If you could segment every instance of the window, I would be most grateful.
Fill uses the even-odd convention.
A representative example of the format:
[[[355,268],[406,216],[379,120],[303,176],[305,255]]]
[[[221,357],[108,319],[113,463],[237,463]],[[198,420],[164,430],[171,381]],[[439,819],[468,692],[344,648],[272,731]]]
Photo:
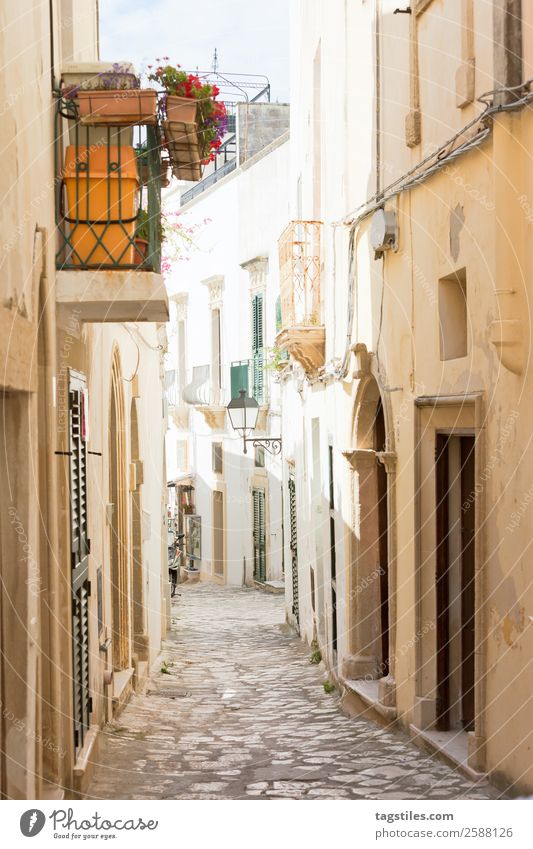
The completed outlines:
[[[215,403],[219,402],[222,383],[221,335],[221,316],[220,309],[216,308],[211,310],[211,327],[212,349],[212,363],[211,367],[213,394],[213,399]]]
[[[221,442],[212,442],[212,467],[213,473],[218,474],[223,474],[223,447]]]
[[[463,269],[438,281],[438,293],[439,327],[440,339],[440,359],[444,361],[464,357],[468,354],[467,314],[467,291],[466,270]]]
[[[265,448],[261,446],[256,446],[255,451],[255,455],[254,464],[256,468],[265,468]]]
[[[252,299],[252,361],[253,383],[253,396],[258,403],[262,405],[264,398],[264,339],[263,294],[255,294]]]
[[[178,403],[182,403],[182,392],[187,382],[186,373],[187,366],[186,353],[186,337],[185,320],[180,320],[177,325],[177,350],[178,362],[177,377],[178,399]]]

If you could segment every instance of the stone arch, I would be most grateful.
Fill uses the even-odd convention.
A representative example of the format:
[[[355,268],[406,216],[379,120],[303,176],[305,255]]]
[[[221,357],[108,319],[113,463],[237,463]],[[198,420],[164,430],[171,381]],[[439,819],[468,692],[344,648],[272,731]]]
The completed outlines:
[[[109,425],[109,459],[109,486],[110,500],[112,504],[111,535],[110,547],[111,553],[112,617],[112,639],[113,665],[115,670],[122,670],[130,667],[130,638],[131,620],[129,599],[130,595],[130,572],[129,565],[130,555],[128,525],[126,461],[126,435],[123,385],[119,351],[115,346],[112,359]]]
[[[353,496],[349,617],[350,655],[345,659],[343,672],[346,678],[372,678],[389,680],[393,669],[393,643],[391,638],[393,614],[391,586],[391,562],[393,550],[391,528],[393,505],[395,456],[393,450],[394,438],[390,400],[379,378],[374,358],[367,354],[365,373],[359,375],[352,420],[352,448],[346,455],[353,472],[352,492]]]

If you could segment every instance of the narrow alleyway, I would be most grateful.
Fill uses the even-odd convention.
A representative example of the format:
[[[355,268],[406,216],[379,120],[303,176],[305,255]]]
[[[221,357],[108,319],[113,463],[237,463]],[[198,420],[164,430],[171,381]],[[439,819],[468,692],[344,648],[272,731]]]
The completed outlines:
[[[403,733],[387,731],[368,720],[345,716],[340,710],[337,693],[325,694],[321,669],[309,662],[310,650],[284,626],[283,598],[251,590],[229,589],[206,584],[180,587],[181,597],[175,600],[171,635],[164,645],[163,657],[169,665],[153,678],[145,695],[134,696],[115,724],[101,732],[99,762],[89,793],[94,798],[157,799],[325,798],[346,799],[432,799],[497,798],[498,792],[487,785],[477,787],[438,759],[427,756],[411,744]]]

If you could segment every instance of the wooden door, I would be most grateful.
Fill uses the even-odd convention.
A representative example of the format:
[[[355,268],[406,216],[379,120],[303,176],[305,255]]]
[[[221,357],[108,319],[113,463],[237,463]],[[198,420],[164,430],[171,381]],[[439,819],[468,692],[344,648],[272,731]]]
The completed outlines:
[[[448,460],[448,435],[437,434],[436,441],[436,602],[437,653],[436,662],[437,691],[436,696],[436,714],[438,727],[443,730],[448,730],[449,726],[450,685],[449,640],[449,531],[448,498],[449,465]]]
[[[475,466],[474,437],[461,437],[461,503],[468,506],[462,513],[461,538],[462,549],[461,592],[461,655],[462,659],[461,680],[461,702],[463,727],[467,730],[473,730],[475,713],[474,698],[475,666],[475,503],[473,496],[475,489]]]
[[[222,491],[213,491],[213,571],[216,576],[223,577],[224,573],[224,496]]]

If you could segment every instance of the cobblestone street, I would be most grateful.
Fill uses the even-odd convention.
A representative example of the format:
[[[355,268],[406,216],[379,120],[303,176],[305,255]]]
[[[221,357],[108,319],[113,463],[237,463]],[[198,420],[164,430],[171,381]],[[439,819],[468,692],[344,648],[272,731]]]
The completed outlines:
[[[175,600],[171,635],[164,645],[163,659],[168,663],[167,672],[159,672],[152,678],[146,694],[133,696],[116,723],[100,733],[99,761],[89,793],[94,798],[157,799],[323,798],[342,799],[476,799],[497,798],[498,792],[486,784],[477,787],[445,763],[418,750],[402,732],[385,730],[367,719],[345,716],[340,709],[338,694],[324,692],[322,669],[310,663],[310,649],[285,627],[283,597],[251,590],[231,589],[204,584],[180,587],[181,597]]]

